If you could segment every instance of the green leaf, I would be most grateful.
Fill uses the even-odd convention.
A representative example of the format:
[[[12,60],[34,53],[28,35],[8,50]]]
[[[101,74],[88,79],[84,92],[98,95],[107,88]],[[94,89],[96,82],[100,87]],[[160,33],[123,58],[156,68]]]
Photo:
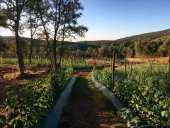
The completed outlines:
[[[12,112],[7,116],[7,121],[9,122],[14,119],[18,116],[18,113]]]
[[[5,125],[6,121],[6,119],[4,115],[0,115],[0,127],[3,127]]]
[[[14,128],[24,128],[24,124],[22,120],[16,120],[14,126]]]
[[[162,111],[161,113],[162,117],[168,117],[168,113],[170,112],[167,111]]]

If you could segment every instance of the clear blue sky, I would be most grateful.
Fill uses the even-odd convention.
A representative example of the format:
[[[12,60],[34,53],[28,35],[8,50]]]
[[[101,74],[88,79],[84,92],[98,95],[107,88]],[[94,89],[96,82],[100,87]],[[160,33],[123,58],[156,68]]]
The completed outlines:
[[[84,25],[88,27],[89,29],[88,34],[87,32],[85,38],[80,38],[76,40],[113,40],[129,36],[134,35],[150,32],[162,30],[170,28],[170,0],[80,0],[82,4],[84,7],[83,14],[79,21],[79,23]],[[11,35],[13,34],[9,31],[5,30],[5,31],[1,30],[0,35]],[[23,36],[27,36],[30,34],[26,31]]]
[[[81,25],[82,24],[88,27],[89,31],[84,38],[78,40],[112,40],[124,37],[143,33],[157,31],[166,29],[170,28],[170,0],[80,0],[83,6],[84,6],[83,15],[80,20],[79,19]]]

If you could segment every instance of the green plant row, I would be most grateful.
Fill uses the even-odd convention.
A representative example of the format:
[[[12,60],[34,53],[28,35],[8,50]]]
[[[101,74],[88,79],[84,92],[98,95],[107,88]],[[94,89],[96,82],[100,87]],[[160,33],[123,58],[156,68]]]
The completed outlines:
[[[112,81],[112,75],[111,77],[112,74],[110,69],[108,68],[106,68],[102,70],[96,70],[94,74],[96,79],[101,83],[107,87],[107,88],[111,89]]]
[[[32,65],[41,66],[48,66],[50,63],[48,59],[32,59],[32,64],[31,62]],[[0,58],[0,64],[17,64],[18,62],[17,58]],[[24,62],[26,65],[29,65],[29,63],[28,59],[25,59]]]
[[[62,63],[63,67],[67,67],[70,66],[78,68],[91,67],[93,67],[93,64],[91,63],[89,63],[84,60],[79,59],[75,60],[66,60],[66,59],[62,61]]]
[[[71,60],[63,59],[62,63],[62,67],[71,67],[69,66],[76,67],[93,67],[93,64],[86,62],[85,61],[85,60],[78,59],[76,60]],[[30,64],[41,67],[42,66],[46,66],[50,65],[50,61],[47,59],[32,59],[32,63]],[[0,58],[0,64],[16,64],[18,63],[17,58]],[[29,63],[28,59],[25,59],[24,62],[26,65],[29,65]]]
[[[15,85],[9,86],[7,88],[7,105],[15,111],[12,112],[6,117],[2,115],[0,117],[0,127],[5,127],[9,128],[13,127],[20,128],[34,128],[38,127],[40,120],[45,116],[52,106],[54,102],[54,101],[68,83],[71,78],[72,74],[72,69],[69,68],[61,71],[58,71],[52,74],[47,78],[36,80],[25,84],[14,86]]]
[[[153,125],[156,127],[169,127],[170,125],[170,99],[167,95],[167,88],[169,84],[168,74],[166,66],[158,65],[151,66],[147,65],[142,67],[138,66],[134,67],[133,70],[134,71],[128,70],[126,75],[124,69],[118,69],[116,72],[116,78],[114,90],[113,90],[117,96],[131,108],[137,113],[140,118],[145,120],[149,125]],[[102,71],[98,71],[101,73],[95,73],[96,78],[101,82],[109,85],[110,87],[111,79],[111,72],[109,69],[105,69]],[[105,78],[105,77],[109,77],[110,78]]]

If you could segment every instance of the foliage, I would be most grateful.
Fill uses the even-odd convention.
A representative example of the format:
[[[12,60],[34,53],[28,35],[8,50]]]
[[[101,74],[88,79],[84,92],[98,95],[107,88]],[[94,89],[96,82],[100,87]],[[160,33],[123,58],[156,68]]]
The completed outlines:
[[[6,45],[3,37],[1,35],[0,37],[0,52],[5,51],[7,49],[7,45]]]
[[[33,127],[37,127],[39,122],[42,118],[44,116],[45,116],[51,107],[55,99],[65,87],[70,79],[72,74],[72,69],[68,69],[62,70],[54,73],[49,76],[49,78],[39,79],[35,81],[32,81],[28,83],[20,85],[15,86],[11,85],[6,88],[7,90],[7,104],[9,107],[14,109],[14,111],[6,118],[5,119],[3,115],[1,115],[0,122],[2,122],[0,125],[2,126],[4,125],[9,127],[13,126],[14,128],[19,123],[21,124],[20,128],[24,127],[25,128]],[[9,117],[10,115],[10,119],[8,119]]]
[[[112,81],[112,76],[111,78],[112,73],[111,73],[110,69],[106,68],[100,71],[96,71],[94,74],[96,79],[100,81],[102,84],[111,89]]]
[[[65,41],[62,45],[62,50],[63,57],[74,57],[88,58],[91,57],[104,57],[110,58],[113,56],[112,53],[114,50],[116,53],[116,58],[132,57],[136,56],[141,57],[147,57],[164,56],[168,56],[170,52],[170,37],[165,34],[164,36],[158,36],[158,38],[145,39],[144,37],[139,39],[140,40],[129,40],[131,41],[126,40],[110,41],[94,41],[74,42],[76,43]],[[46,49],[48,48],[45,44],[44,40],[40,40],[36,39],[38,40],[34,40],[33,47],[33,56],[49,57],[49,53]],[[15,42],[11,41],[7,42],[8,48],[9,49],[3,52],[5,56],[9,56],[9,57],[15,54]],[[30,47],[29,40],[23,38],[24,46],[23,51],[24,49],[24,56],[26,59],[29,55],[28,54],[28,49],[30,49]],[[59,44],[61,43],[59,40],[56,50],[57,54],[57,58],[60,53],[61,46]],[[4,39],[8,41],[8,38]]]
[[[163,43],[162,41],[155,41],[151,40],[147,41],[143,40],[145,41],[142,40],[140,41],[135,43],[135,48],[136,56],[147,55],[154,56],[158,56],[158,52],[157,52],[160,47]],[[159,53],[160,54],[162,54],[161,50]],[[165,53],[164,57],[166,55]]]
[[[114,91],[115,93],[120,99],[128,104],[130,108],[134,109],[142,119],[144,119],[147,123],[151,125],[155,125],[157,127],[166,127],[170,126],[170,108],[169,110],[170,103],[170,99],[168,98],[166,89],[169,83],[168,77],[167,67],[163,65],[154,65],[155,68],[153,70],[153,65],[146,65],[148,66],[143,66],[142,68],[139,66],[134,67],[132,73],[129,69],[127,72],[127,77],[125,74],[124,69],[118,69],[116,72],[116,78]],[[98,80],[102,82],[102,79],[104,79],[105,75],[111,78],[110,72],[106,72],[106,68],[105,70],[101,71],[103,73],[96,73],[97,75],[102,74],[102,75],[95,77],[99,79]],[[104,83],[109,83],[111,79],[105,78],[106,82]]]
[[[48,66],[49,64],[49,60],[45,59],[33,59],[32,61],[32,65],[39,66],[37,67]],[[3,64],[17,64],[17,59],[15,58],[0,58],[0,63]],[[28,59],[25,59],[24,62],[27,66],[29,64]]]
[[[79,68],[83,67],[81,68],[87,67],[91,67],[92,69],[93,65],[94,64],[84,61],[86,60],[79,59],[73,60],[75,59],[71,60],[71,59],[69,60],[65,58],[65,59],[62,60],[62,67],[65,68],[71,67],[75,68]],[[50,64],[49,60],[47,59],[39,58],[35,59],[36,58],[32,59],[32,65],[35,66],[41,67],[45,66],[49,66]],[[17,59],[15,58],[0,58],[0,63],[3,64],[17,64]],[[25,59],[24,63],[27,65],[29,65],[28,59]],[[103,66],[99,64],[98,64],[98,66]]]
[[[24,68],[25,70],[23,59],[23,51],[21,42],[20,38],[20,34],[22,34],[23,30],[23,23],[21,19],[22,19],[24,15],[24,11],[26,0],[1,0],[0,3],[0,26],[4,28],[6,28],[10,30],[14,33],[15,37],[16,45],[16,53],[18,58],[18,62],[20,73],[22,76],[24,73]]]

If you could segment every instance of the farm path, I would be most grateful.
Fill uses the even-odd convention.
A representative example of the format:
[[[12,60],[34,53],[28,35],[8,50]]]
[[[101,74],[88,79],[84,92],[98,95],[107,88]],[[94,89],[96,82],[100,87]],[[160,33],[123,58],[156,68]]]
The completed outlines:
[[[112,105],[110,101],[97,89],[90,79],[89,72],[77,72],[76,75],[77,75],[77,79],[67,103],[63,109],[63,110],[60,122],[59,128],[125,128],[126,126],[124,121],[117,115],[116,110]]]

